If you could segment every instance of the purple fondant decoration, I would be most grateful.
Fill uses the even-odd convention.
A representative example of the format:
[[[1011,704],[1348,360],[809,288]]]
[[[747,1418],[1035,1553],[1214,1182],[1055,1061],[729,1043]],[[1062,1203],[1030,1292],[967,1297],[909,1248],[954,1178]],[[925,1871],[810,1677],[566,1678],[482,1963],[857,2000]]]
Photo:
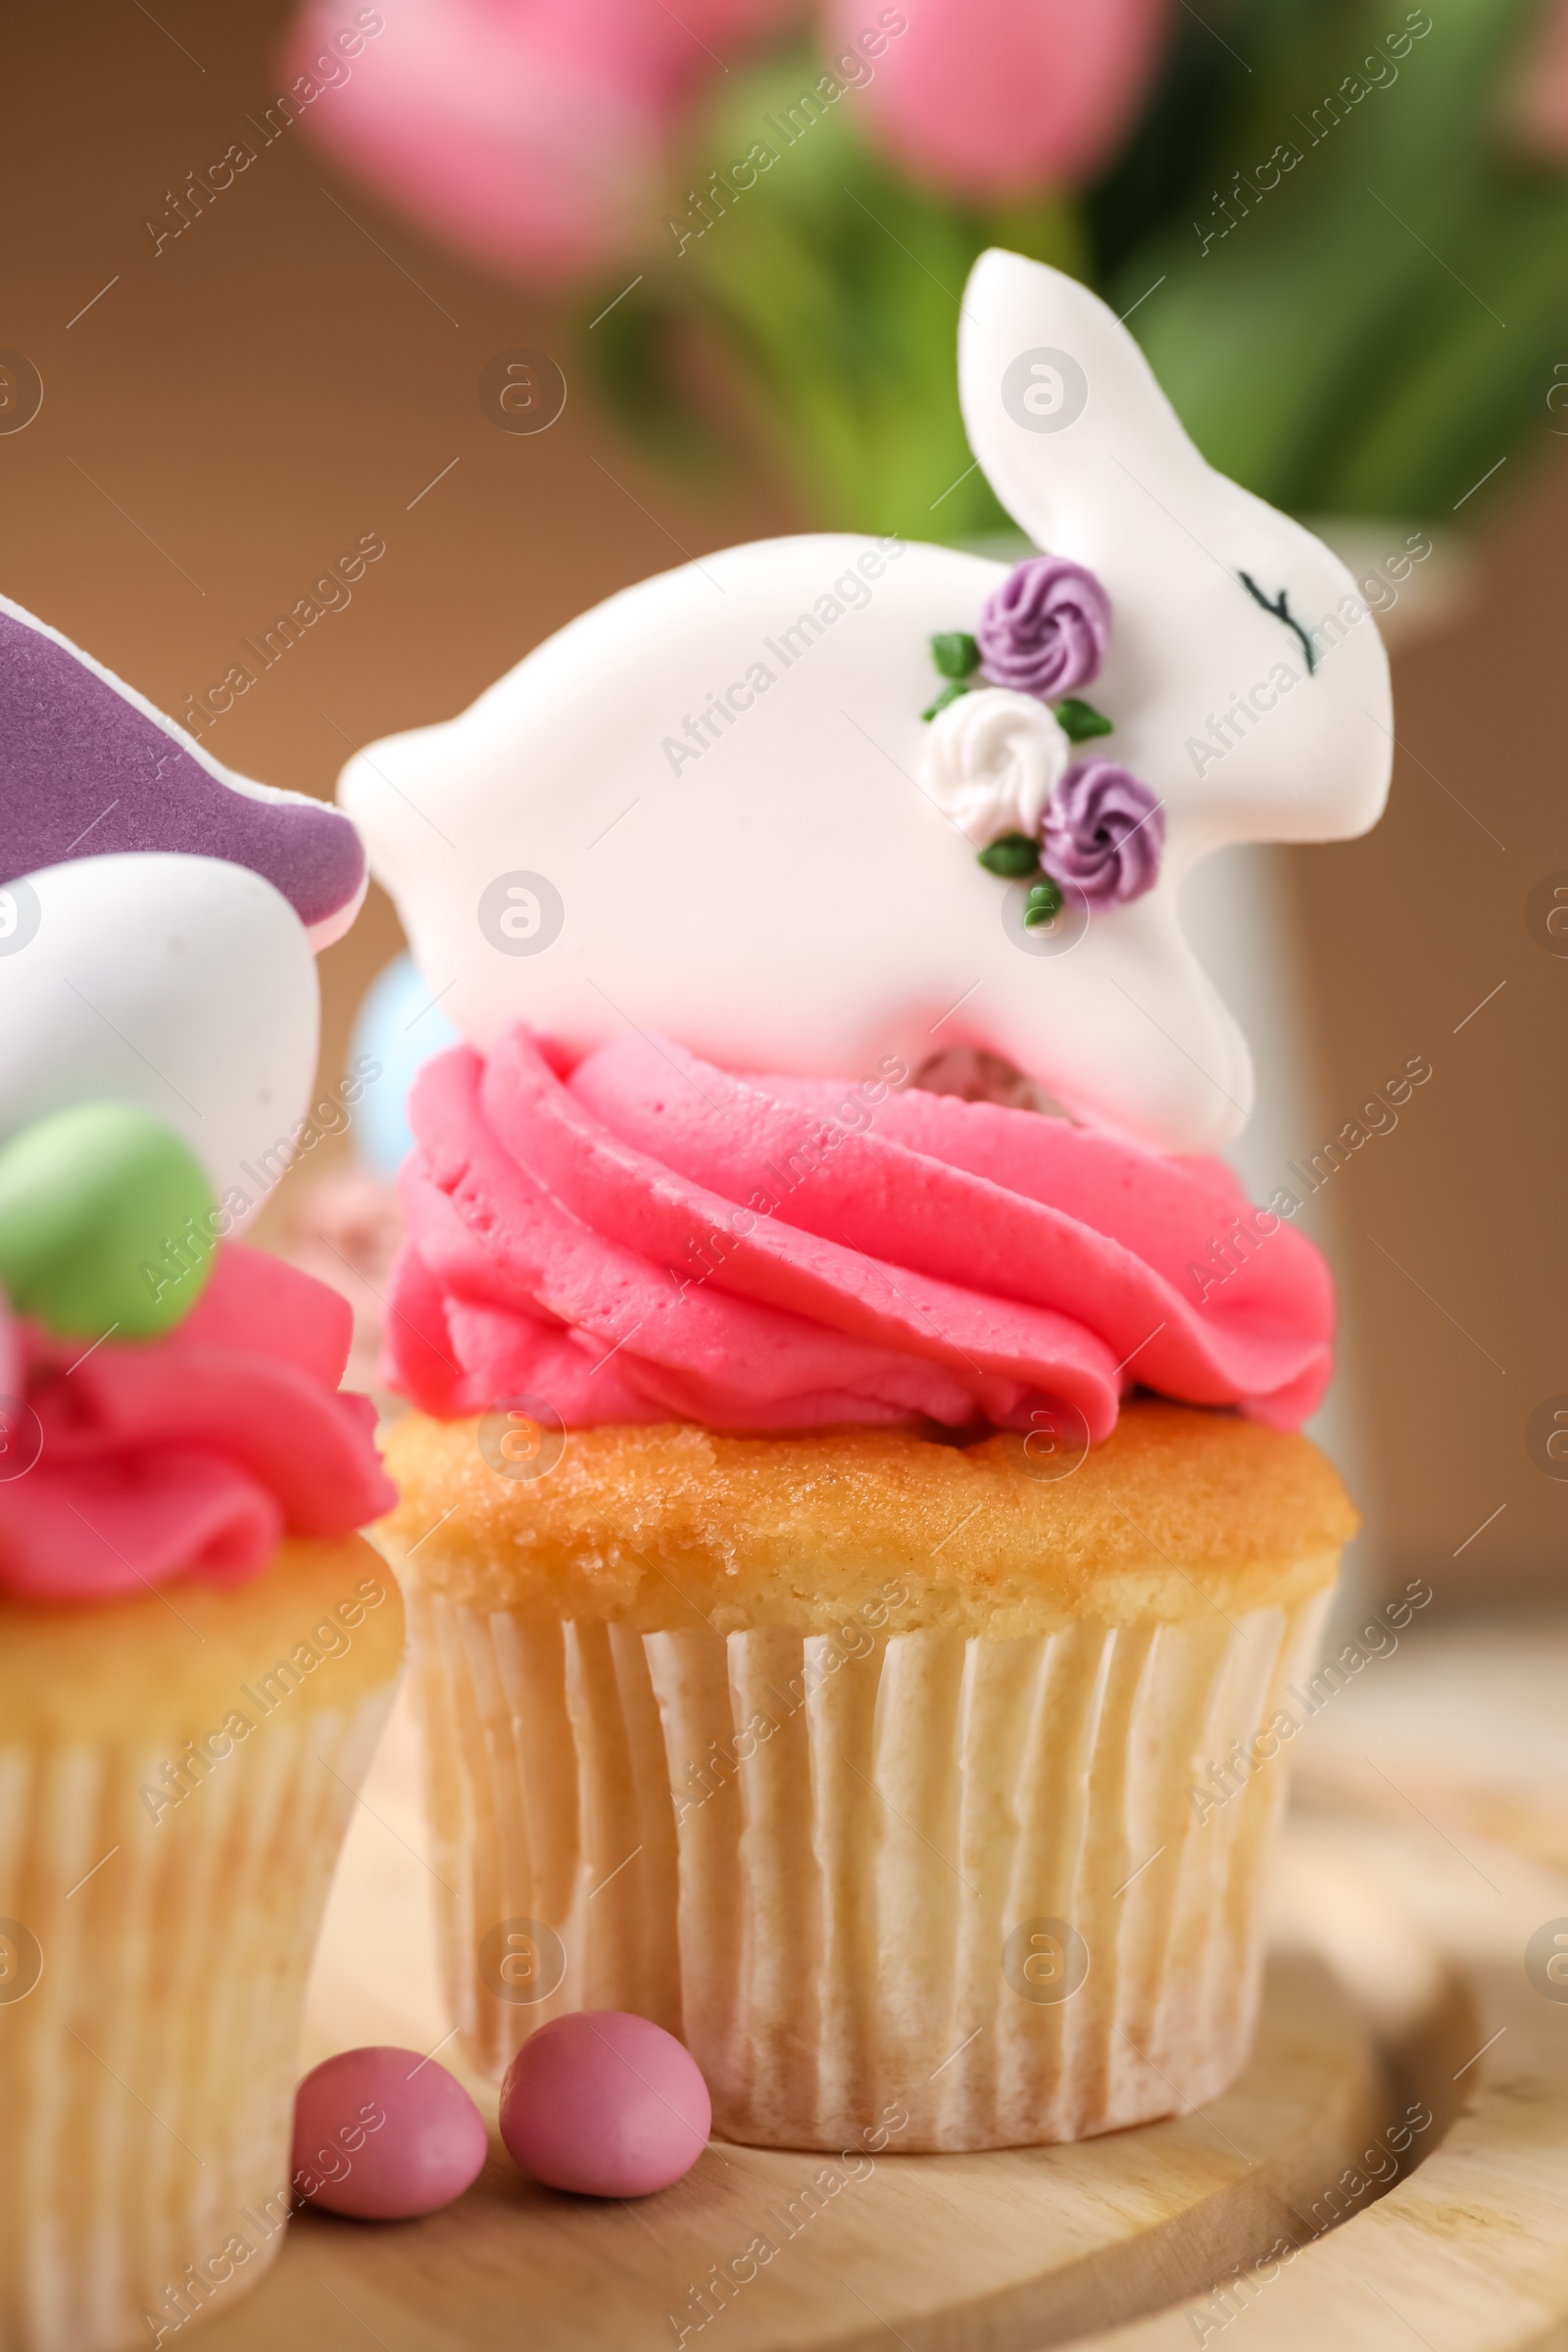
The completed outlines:
[[[1062,780],[1046,808],[1040,865],[1052,879],[1076,891],[1094,908],[1136,900],[1152,887],[1158,876],[1165,838],[1165,809],[1152,790],[1119,764],[1106,760],[1092,760],[1075,765]]]
[[[990,683],[1053,700],[1075,693],[1099,675],[1112,623],[1109,599],[1093,572],[1065,559],[1040,555],[1020,563],[987,601],[975,629],[983,675]]]
[[[250,868],[274,884],[319,946],[345,928],[365,885],[366,857],[354,825],[339,811],[302,796],[271,790],[233,776],[146,702],[72,645],[7,600],[0,599],[0,885],[68,859],[120,852],[177,852],[214,858]]]

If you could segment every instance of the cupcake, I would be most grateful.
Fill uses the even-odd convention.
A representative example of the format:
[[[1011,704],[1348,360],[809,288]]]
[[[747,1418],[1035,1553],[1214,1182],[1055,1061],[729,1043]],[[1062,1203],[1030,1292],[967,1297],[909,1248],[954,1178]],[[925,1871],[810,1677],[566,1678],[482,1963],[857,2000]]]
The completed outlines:
[[[18,858],[72,842],[85,800],[122,780],[136,846],[6,873],[0,891],[0,2342],[8,2352],[105,2352],[165,2336],[256,2278],[276,2250],[289,2210],[289,2136],[305,1984],[335,1855],[394,1689],[402,1652],[402,1602],[382,1563],[356,1532],[389,1504],[367,1398],[339,1395],[352,1316],[335,1293],[234,1239],[309,1133],[318,1005],[310,940],[341,930],[365,885],[353,830],[330,810],[237,785],[126,690],[9,606],[0,616],[7,844]]]
[[[720,2132],[759,2145],[971,2149],[1080,2137],[1211,2098],[1245,2063],[1258,1995],[1260,1878],[1285,1788],[1292,1706],[1355,1513],[1300,1432],[1331,1375],[1333,1291],[1285,1185],[1253,1208],[1221,1159],[1251,1097],[1248,1052],[1179,925],[1176,885],[1198,857],[1231,840],[1333,838],[1374,822],[1387,787],[1387,666],[1367,611],[1330,551],[1202,464],[1123,328],[1086,289],[1034,263],[989,254],[965,295],[959,375],[975,457],[1039,550],[1012,566],[901,541],[808,538],[729,551],[617,596],[539,649],[457,721],[373,747],[341,790],[464,1040],[416,1082],[384,1369],[411,1406],[389,1443],[400,1506],[374,1535],[405,1590],[425,1740],[448,1992],[472,2061],[498,2075],[522,2037],[562,2008],[626,2007],[681,2034],[701,2062]],[[450,852],[432,856],[409,812],[437,806]]]
[[[98,1346],[24,1325],[6,1408],[14,1460],[35,1457],[0,1485],[0,2342],[16,2352],[126,2346],[195,2315],[261,2275],[290,2211],[289,2133],[306,1979],[337,1851],[389,1705],[402,1657],[402,1610],[392,1578],[355,1531],[387,1501],[368,1422],[335,1387],[349,1342],[349,1309],[332,1292],[240,1245],[224,1244],[200,1302],[167,1337]]]
[[[426,1738],[450,1997],[475,2059],[499,2073],[521,2034],[562,2007],[630,2007],[684,2034],[708,2077],[717,2130],[748,2142],[841,2149],[892,2105],[908,2116],[901,2147],[970,2148],[1083,2135],[1217,2092],[1246,2057],[1257,1986],[1259,1863],[1284,1771],[1250,1772],[1233,1804],[1214,1806],[1207,1778],[1265,1732],[1306,1660],[1352,1514],[1329,1466],[1300,1436],[1211,1407],[1239,1396],[1285,1424],[1316,1399],[1327,1365],[1327,1286],[1311,1250],[1284,1225],[1236,1280],[1229,1313],[1202,1318],[1180,1295],[1181,1262],[1244,1205],[1232,1179],[1040,1114],[887,1087],[833,1091],[729,1076],[662,1040],[600,1048],[563,1080],[521,1031],[490,1053],[436,1062],[415,1093],[416,1156],[389,1376],[426,1407],[395,1426],[387,1458],[403,1501],[377,1536],[406,1589]],[[653,1234],[696,1234],[728,1273],[679,1291]],[[1119,1400],[1118,1364],[1144,1339],[1149,1383],[1211,1406]],[[811,1170],[770,1213],[743,1206],[792,1163]],[[507,1306],[526,1280],[534,1311]]]

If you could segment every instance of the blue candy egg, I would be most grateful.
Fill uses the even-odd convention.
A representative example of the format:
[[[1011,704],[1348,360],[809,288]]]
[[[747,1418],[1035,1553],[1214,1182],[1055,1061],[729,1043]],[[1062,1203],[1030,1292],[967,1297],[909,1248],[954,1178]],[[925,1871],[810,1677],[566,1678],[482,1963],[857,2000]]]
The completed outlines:
[[[406,1108],[410,1087],[423,1062],[460,1041],[457,1033],[410,956],[404,953],[383,968],[365,995],[354,1028],[350,1055],[351,1065],[364,1054],[380,1063],[383,1077],[366,1092],[354,1128],[356,1153],[361,1163],[379,1175],[390,1178],[414,1145]]]

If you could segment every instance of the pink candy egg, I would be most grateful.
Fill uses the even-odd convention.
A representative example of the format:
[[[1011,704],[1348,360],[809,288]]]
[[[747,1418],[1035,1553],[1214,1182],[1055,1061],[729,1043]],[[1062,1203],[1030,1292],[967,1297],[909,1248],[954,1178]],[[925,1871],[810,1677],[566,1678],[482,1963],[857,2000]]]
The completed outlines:
[[[364,2220],[403,2220],[432,2213],[462,2194],[479,2175],[487,2152],[487,2129],[471,2097],[445,2068],[414,2051],[388,2046],[367,2046],[336,2055],[314,2069],[300,2083],[296,2099],[291,2166],[294,2192],[306,2205]]]
[[[710,2102],[701,2072],[685,2047],[665,2031],[639,2016],[613,2011],[589,2011],[563,2016],[541,2028],[516,2051],[501,2092],[500,2124],[503,2140],[517,2163],[540,2181],[557,2188],[605,2197],[641,2196],[669,2185],[688,2172],[707,2143],[711,2122]]]

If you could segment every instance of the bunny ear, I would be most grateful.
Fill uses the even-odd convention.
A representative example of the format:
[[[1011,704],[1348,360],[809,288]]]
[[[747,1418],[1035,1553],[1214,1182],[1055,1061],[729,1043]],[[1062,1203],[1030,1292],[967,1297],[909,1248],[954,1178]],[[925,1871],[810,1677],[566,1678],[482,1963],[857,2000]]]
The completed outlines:
[[[964,295],[959,332],[959,397],[970,447],[1004,508],[1037,546],[1079,556],[1067,543],[1082,522],[1129,501],[1115,477],[1119,461],[1136,453],[1142,470],[1189,480],[1192,490],[1208,471],[1133,337],[1102,301],[1084,285],[1050,267],[993,248],[975,263]]]
[[[368,885],[365,854],[351,823],[339,812],[306,796],[265,787],[227,770],[170,718],[64,637],[10,601],[0,597],[0,885],[72,858],[126,852],[180,853],[222,859],[265,877],[289,903],[318,950],[343,934],[354,918]]]

